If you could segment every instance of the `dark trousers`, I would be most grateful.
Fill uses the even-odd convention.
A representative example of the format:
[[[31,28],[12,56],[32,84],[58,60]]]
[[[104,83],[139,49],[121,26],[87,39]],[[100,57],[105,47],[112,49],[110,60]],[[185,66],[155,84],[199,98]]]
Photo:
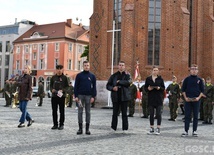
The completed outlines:
[[[161,105],[157,106],[149,106],[150,116],[150,125],[153,126],[154,124],[154,109],[156,109],[157,124],[157,125],[161,125],[162,115],[163,106]]]
[[[185,131],[188,132],[191,119],[191,114],[193,111],[193,131],[197,131],[198,121],[198,116],[200,105],[200,101],[196,102],[185,102]]]
[[[43,96],[41,94],[39,97],[40,101],[39,99],[39,105],[41,106],[43,102]]]
[[[65,97],[60,97],[62,98],[57,97],[53,97],[51,98],[52,110],[53,124],[56,126],[58,126],[58,117],[57,110],[58,112],[58,107],[59,105],[60,118],[59,123],[60,121],[60,126],[63,125],[64,125],[65,115]]]
[[[113,102],[113,112],[112,119],[111,128],[115,130],[117,129],[118,119],[119,106],[120,108],[121,106],[122,118],[122,130],[128,130],[128,122],[127,111],[128,101],[124,102]]]

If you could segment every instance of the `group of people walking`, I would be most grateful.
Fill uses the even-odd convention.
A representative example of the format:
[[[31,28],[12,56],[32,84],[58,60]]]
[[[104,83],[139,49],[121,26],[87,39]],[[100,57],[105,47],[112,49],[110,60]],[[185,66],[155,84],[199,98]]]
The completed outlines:
[[[178,101],[183,98],[184,104],[184,115],[185,113],[184,122],[184,133],[180,136],[188,136],[189,126],[193,116],[193,128],[192,135],[197,136],[198,117],[200,105],[200,103],[203,104],[203,116],[204,124],[212,124],[212,115],[214,96],[214,87],[212,86],[210,77],[206,78],[206,84],[198,75],[198,66],[194,64],[190,68],[190,75],[184,79],[182,85],[177,84],[177,79],[174,75],[172,78],[172,82],[166,89],[165,87],[163,78],[159,74],[159,69],[155,66],[152,68],[151,75],[146,78],[145,83],[139,90],[143,94],[142,101],[143,114],[142,118],[148,118],[149,116],[150,128],[148,134],[153,134],[160,135],[162,117],[164,93],[165,91],[168,93],[170,113],[169,121],[175,121],[177,117]],[[83,108],[85,108],[86,117],[85,132],[88,135],[92,134],[89,129],[90,125],[91,115],[90,109],[92,103],[94,103],[97,94],[96,85],[96,78],[94,74],[90,72],[90,63],[87,61],[83,61],[83,71],[77,74],[74,87],[70,91],[69,86],[73,84],[68,80],[67,76],[63,74],[63,65],[56,65],[56,74],[50,79],[50,90],[52,94],[51,100],[53,125],[51,129],[56,130],[54,129],[63,130],[64,128],[65,114],[65,102],[66,94],[70,92],[70,93],[74,94],[74,99],[78,105],[78,124],[79,128],[76,133],[79,135],[83,133]],[[119,61],[118,66],[118,71],[111,75],[108,80],[105,88],[110,91],[113,105],[113,111],[111,124],[111,128],[116,131],[118,122],[118,114],[121,110],[122,116],[122,130],[128,130],[129,126],[128,117],[133,117],[134,111],[134,104],[137,92],[137,88],[133,83],[130,74],[125,70],[125,61]],[[27,107],[28,101],[32,99],[32,77],[30,76],[31,70],[29,66],[26,66],[22,74],[16,82],[18,88],[19,100],[19,108],[22,113],[20,118],[18,127],[25,127],[24,123],[26,119],[28,122],[27,126],[31,126],[34,121],[29,113],[28,114]],[[157,117],[157,125],[155,130],[154,117]],[[69,101],[71,106],[73,100],[73,96]],[[127,108],[129,105],[129,115],[127,115]],[[43,94],[42,91],[43,88],[41,86],[41,95]],[[58,119],[58,107],[60,115]],[[42,100],[40,100],[40,105],[42,105]]]

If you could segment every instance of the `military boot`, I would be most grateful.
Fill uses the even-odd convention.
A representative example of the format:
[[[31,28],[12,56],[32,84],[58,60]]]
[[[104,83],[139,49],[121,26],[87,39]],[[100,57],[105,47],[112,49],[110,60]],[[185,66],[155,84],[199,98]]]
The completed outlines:
[[[79,123],[79,130],[77,131],[77,135],[82,134],[82,123]]]
[[[89,130],[89,123],[86,123],[86,134],[89,135],[91,134]]]

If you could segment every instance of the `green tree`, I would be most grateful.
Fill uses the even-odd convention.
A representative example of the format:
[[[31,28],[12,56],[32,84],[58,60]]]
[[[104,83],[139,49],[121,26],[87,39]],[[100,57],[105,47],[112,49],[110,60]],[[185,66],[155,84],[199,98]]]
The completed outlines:
[[[82,53],[80,57],[82,58],[83,57],[87,57],[87,60],[89,60],[89,45],[88,45],[83,48],[85,48],[83,53]]]

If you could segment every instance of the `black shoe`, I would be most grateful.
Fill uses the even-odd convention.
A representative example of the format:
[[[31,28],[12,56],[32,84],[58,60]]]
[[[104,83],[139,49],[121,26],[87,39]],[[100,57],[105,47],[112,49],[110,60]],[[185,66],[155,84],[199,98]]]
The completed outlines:
[[[4,107],[9,107],[9,105],[4,105]]]
[[[39,104],[38,106],[43,106]]]
[[[198,120],[203,121],[204,119],[203,118],[199,118]]]
[[[209,120],[208,124],[213,124],[211,120]]]
[[[167,120],[169,121],[173,121],[173,119],[171,118],[169,119]]]
[[[58,130],[63,130],[64,129],[64,125],[60,125],[58,128]]]
[[[129,114],[128,117],[132,117],[134,116]]]
[[[208,124],[208,121],[203,121],[202,124]]]
[[[77,131],[77,135],[83,134],[82,133],[82,129],[80,129]]]
[[[86,132],[84,132],[88,135],[90,135],[91,134],[89,130],[89,128],[90,124],[88,123],[86,123]]]
[[[50,129],[54,130],[59,128],[57,127],[59,126],[55,125]]]
[[[18,126],[18,128],[26,127],[25,126],[25,124],[24,123],[20,123]]]
[[[85,134],[90,135],[91,134],[89,130],[86,130]]]
[[[145,115],[140,118],[148,118],[148,116],[145,116]]]
[[[31,118],[28,122],[27,127],[28,125],[28,127],[32,125],[33,121]]]

